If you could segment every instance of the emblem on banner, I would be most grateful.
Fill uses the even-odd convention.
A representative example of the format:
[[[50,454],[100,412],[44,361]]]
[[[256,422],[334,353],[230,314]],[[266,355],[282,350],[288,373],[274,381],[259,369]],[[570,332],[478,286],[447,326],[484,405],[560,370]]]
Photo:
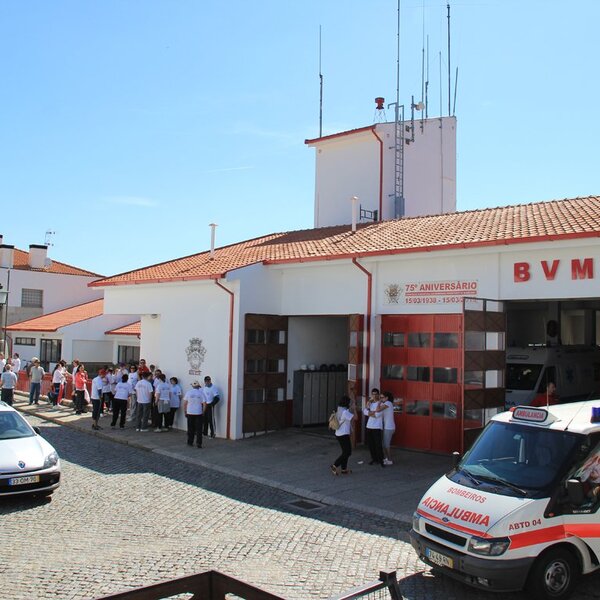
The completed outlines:
[[[206,351],[200,338],[193,338],[189,340],[189,345],[186,349],[187,360],[190,366],[189,375],[200,375],[201,371],[200,369],[205,357]]]
[[[396,283],[388,284],[384,289],[384,293],[388,304],[399,304],[402,293],[402,289],[400,285]]]

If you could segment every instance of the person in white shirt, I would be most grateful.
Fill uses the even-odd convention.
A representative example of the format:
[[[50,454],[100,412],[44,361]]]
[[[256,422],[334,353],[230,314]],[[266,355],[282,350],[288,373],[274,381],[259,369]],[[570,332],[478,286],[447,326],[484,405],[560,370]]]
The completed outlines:
[[[12,367],[9,363],[5,368],[0,377],[1,385],[1,392],[0,399],[8,405],[12,406],[14,397],[14,390],[17,383],[17,375],[12,371]]]
[[[391,441],[395,431],[394,404],[394,398],[391,392],[383,392],[383,405],[384,407],[381,413],[382,414],[383,422],[382,443],[384,456],[384,463],[386,466],[393,465],[393,461],[391,459],[390,446],[391,448]]]
[[[155,388],[155,394],[157,413],[157,419],[155,432],[168,431],[168,414],[170,414],[170,401],[171,385],[166,380],[166,376],[161,372],[155,377],[158,382]]]
[[[53,387],[52,394],[49,394],[53,409],[57,406],[59,398],[61,394],[61,387],[66,383],[66,379],[65,374],[66,369],[63,365],[62,361],[59,361],[56,365],[53,372],[52,377],[52,383]]]
[[[101,410],[100,415],[103,416],[105,411],[109,412],[111,407],[113,394],[111,390],[112,376],[112,368],[108,367],[105,371],[103,376],[102,399]]]
[[[122,374],[121,379],[116,385],[114,395],[112,400],[113,406],[113,415],[111,425],[111,429],[116,427],[117,420],[119,420],[119,426],[122,430],[125,426],[125,423],[127,411],[128,400],[133,390],[131,385],[128,380],[129,379],[128,374]]]
[[[194,446],[194,439],[198,448],[202,448],[203,426],[203,414],[205,407],[205,396],[198,381],[192,382],[192,389],[185,393],[183,404],[184,413],[187,420],[187,446]]]
[[[371,457],[370,465],[379,464],[384,467],[384,459],[382,441],[382,430],[383,420],[382,418],[383,404],[380,400],[380,394],[379,389],[373,388],[371,392],[371,396],[369,401],[362,413],[368,417],[366,425],[366,439],[369,449]]]
[[[139,376],[136,365],[130,365],[129,372],[129,380],[128,380],[132,387],[132,393],[130,396],[130,404],[129,408],[130,414],[127,421],[131,421],[135,422],[137,418],[137,404],[135,388],[136,385],[139,380]]]
[[[175,415],[181,404],[182,390],[177,377],[170,377],[170,384],[171,387],[170,392],[170,412],[167,416],[167,428],[170,430],[173,426]]]
[[[147,432],[148,430],[148,418],[150,414],[150,410],[153,393],[153,388],[148,379],[150,376],[150,372],[145,372],[141,374],[141,378],[137,383],[135,387],[138,407],[137,424],[136,431]]]
[[[90,398],[92,405],[92,429],[97,430],[103,429],[98,425],[102,401],[102,390],[104,383],[104,370],[101,369],[97,372],[97,376],[92,380],[90,394]]]
[[[220,399],[220,394],[216,386],[213,385],[210,375],[204,378],[204,388],[202,388],[205,398],[205,409],[203,425],[203,435],[208,436],[210,427],[210,437],[215,438],[215,408]]]
[[[349,396],[345,395],[340,399],[336,413],[339,426],[335,433],[336,438],[341,448],[341,453],[335,461],[330,467],[331,470],[334,475],[352,473],[348,468],[348,460],[352,453],[351,435],[352,421],[357,418],[355,405],[354,407]]]
[[[17,375],[21,368],[21,360],[18,353],[15,353],[13,357],[13,362],[12,360],[13,368],[13,372]]]
[[[0,373],[3,372],[6,365],[6,361],[5,357],[3,353],[0,353]]]
[[[32,360],[32,366],[30,370],[30,384],[29,405],[39,403],[39,399],[42,379],[45,373],[44,369],[40,365],[40,360],[35,356]]]

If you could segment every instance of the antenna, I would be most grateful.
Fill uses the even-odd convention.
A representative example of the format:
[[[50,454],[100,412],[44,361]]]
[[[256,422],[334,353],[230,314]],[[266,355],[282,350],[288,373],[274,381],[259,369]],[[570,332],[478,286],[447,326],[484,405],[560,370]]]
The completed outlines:
[[[55,235],[56,231],[47,230],[45,233],[45,238],[44,245],[48,247],[55,245],[49,240],[51,240],[51,236]]]
[[[453,110],[452,111],[452,116],[455,116],[456,99],[457,93],[458,72],[458,65],[456,68],[455,80],[454,91]]]
[[[440,106],[440,117],[444,116],[443,115],[443,110],[442,105],[443,107],[442,98],[442,89],[443,91],[442,84],[442,54],[440,50],[439,53],[439,90],[440,96],[439,100]]]
[[[320,90],[319,113],[319,137],[322,137],[322,132],[323,110],[323,76],[321,70],[321,59],[322,55],[321,44],[321,24],[319,27],[319,70]]]
[[[428,119],[428,98],[429,76],[429,34],[427,37],[427,57],[426,61],[427,65],[426,73],[425,92],[425,99],[424,97],[425,105],[425,118]]]
[[[425,13],[424,0],[423,0],[422,5],[422,54],[421,77],[421,99],[420,104],[425,107],[425,42]],[[424,113],[422,108],[421,111],[421,117],[420,128],[422,133],[424,129],[424,124],[423,119]]]
[[[448,25],[447,29],[448,33],[447,37],[448,51],[448,116],[452,115],[450,111],[451,93],[451,66],[450,43],[450,4],[448,1],[447,8],[447,15]]]

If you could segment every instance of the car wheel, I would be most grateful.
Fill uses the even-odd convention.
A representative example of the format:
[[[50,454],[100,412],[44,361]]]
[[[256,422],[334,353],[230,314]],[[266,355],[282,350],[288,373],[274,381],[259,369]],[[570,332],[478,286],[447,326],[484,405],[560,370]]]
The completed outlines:
[[[565,548],[555,548],[544,552],[535,562],[528,578],[527,589],[537,600],[563,600],[568,598],[577,582],[580,574],[579,564],[574,554]]]

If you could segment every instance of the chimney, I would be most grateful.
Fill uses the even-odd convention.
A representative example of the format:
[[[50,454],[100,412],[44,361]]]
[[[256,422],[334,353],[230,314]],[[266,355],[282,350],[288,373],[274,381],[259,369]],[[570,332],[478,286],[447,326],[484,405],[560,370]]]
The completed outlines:
[[[351,198],[352,204],[352,232],[355,233],[357,229],[357,215],[358,201],[358,197],[354,196]]]
[[[29,244],[29,266],[33,269],[42,269],[46,268],[47,250],[48,246],[44,245]]]
[[[10,269],[12,269],[14,265],[14,246],[1,243],[0,246],[0,267]]]
[[[215,246],[215,236],[217,224],[213,223],[209,224],[211,228],[211,243],[210,256],[210,260],[214,260]]]

